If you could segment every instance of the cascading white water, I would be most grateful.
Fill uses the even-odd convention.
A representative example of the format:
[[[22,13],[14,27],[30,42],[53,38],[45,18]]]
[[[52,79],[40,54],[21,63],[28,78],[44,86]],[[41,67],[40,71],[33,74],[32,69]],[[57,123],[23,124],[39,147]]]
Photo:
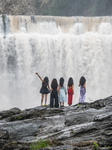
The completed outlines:
[[[26,108],[33,107],[40,105],[40,95],[39,91],[41,87],[41,81],[35,74],[37,71],[43,78],[48,75],[50,82],[55,77],[59,81],[59,77],[64,77],[66,86],[69,77],[73,77],[74,81],[74,93],[73,104],[78,103],[79,91],[78,83],[81,76],[84,75],[87,81],[86,85],[87,87],[86,101],[88,102],[93,101],[97,99],[104,98],[111,95],[112,75],[112,70],[111,72],[112,64],[111,60],[112,58],[112,17],[73,17],[31,16],[1,16],[0,19],[0,104],[0,110],[7,109],[14,107],[18,107],[22,109]],[[47,103],[49,104],[49,95]]]

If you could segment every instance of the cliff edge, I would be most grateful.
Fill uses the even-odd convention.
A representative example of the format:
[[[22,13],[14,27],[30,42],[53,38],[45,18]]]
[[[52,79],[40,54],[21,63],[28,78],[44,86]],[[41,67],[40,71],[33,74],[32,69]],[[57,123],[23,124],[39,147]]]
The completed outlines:
[[[0,112],[0,149],[5,150],[12,149],[10,150],[17,149],[21,149],[21,150],[25,149],[29,149],[31,143],[39,141],[39,139],[45,140],[49,140],[51,144],[52,143],[50,147],[45,149],[51,150],[52,149],[56,150],[57,149],[63,149],[68,150],[66,149],[77,150],[94,150],[96,144],[97,149],[105,150],[107,149],[111,149],[112,143],[112,97],[109,97],[104,99],[98,100],[92,103],[84,103],[75,105],[70,107],[58,108],[51,108],[48,106],[44,107],[37,107],[30,109],[23,110],[23,111],[18,108],[14,108],[9,110]]]

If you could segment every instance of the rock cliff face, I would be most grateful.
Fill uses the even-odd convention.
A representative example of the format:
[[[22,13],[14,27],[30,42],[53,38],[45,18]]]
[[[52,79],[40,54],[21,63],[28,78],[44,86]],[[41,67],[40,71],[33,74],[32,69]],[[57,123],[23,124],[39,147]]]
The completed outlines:
[[[78,104],[70,107],[58,108],[50,108],[49,106],[43,107],[36,107],[32,109],[21,110],[17,108],[14,108],[7,111],[4,111],[0,112],[0,149],[5,150],[12,149],[10,150],[16,149],[17,150],[29,149],[29,144],[38,141],[41,137],[41,139],[45,140],[49,139],[52,144],[53,142],[54,147],[45,148],[49,150],[52,149],[56,150],[57,149],[63,149],[68,150],[66,149],[77,150],[91,150],[95,149],[94,144],[96,144],[98,149],[104,150],[109,149],[111,150],[112,144],[112,97],[108,97],[108,98],[101,100],[96,101],[92,103],[88,103]]]

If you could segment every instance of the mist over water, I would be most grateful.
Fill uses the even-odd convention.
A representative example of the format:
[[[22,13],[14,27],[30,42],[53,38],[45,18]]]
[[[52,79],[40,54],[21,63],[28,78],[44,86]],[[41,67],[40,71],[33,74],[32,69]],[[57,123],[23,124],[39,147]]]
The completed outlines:
[[[22,109],[34,107],[40,105],[40,96],[41,96],[39,92],[42,84],[39,78],[35,74],[36,71],[43,77],[48,76],[51,84],[52,79],[55,77],[59,82],[60,77],[64,77],[66,86],[69,77],[73,77],[74,81],[74,93],[73,104],[78,103],[79,93],[79,89],[78,85],[80,77],[84,75],[87,81],[86,85],[87,89],[86,100],[88,102],[107,97],[111,95],[112,75],[112,33],[112,17],[70,17],[54,17],[50,16],[46,17],[42,16],[5,16],[5,19],[1,15],[0,20],[0,104],[0,110],[7,109],[14,107],[18,107]],[[47,104],[49,104],[49,95],[48,97]]]

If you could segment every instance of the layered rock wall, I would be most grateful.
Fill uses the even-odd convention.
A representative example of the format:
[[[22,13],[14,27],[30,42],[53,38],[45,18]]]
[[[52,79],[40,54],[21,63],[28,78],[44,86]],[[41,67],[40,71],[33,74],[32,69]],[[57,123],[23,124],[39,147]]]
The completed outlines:
[[[20,109],[16,108],[10,109],[12,110],[4,111],[0,112],[0,148],[6,147],[4,148],[8,150],[6,143],[11,146],[15,144],[17,148],[17,145],[21,150],[20,145],[22,143],[27,150],[29,146],[29,143],[36,142],[40,139],[47,140],[49,139],[50,141],[55,143],[54,146],[47,149],[68,149],[68,148],[72,150],[76,148],[79,150],[93,150],[93,143],[96,143],[100,149],[104,150],[108,149],[106,148],[111,149],[112,143],[112,97],[110,97],[103,100],[99,100],[89,104],[89,103],[78,104],[71,107],[59,108],[50,108],[49,106],[45,107],[38,107],[21,111]]]

